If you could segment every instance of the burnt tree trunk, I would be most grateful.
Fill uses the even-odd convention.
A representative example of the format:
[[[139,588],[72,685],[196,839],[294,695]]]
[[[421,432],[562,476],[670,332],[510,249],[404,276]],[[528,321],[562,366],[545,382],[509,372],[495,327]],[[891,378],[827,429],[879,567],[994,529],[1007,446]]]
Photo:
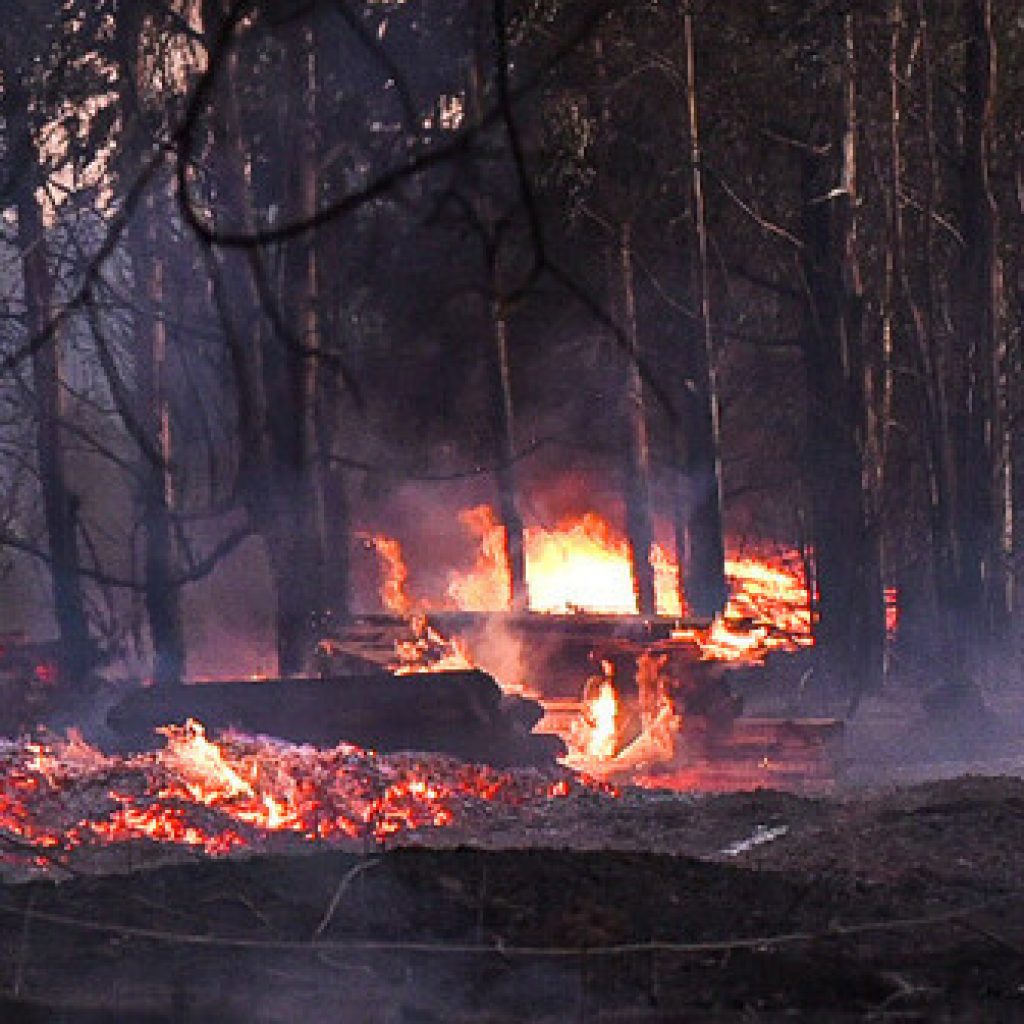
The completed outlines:
[[[239,490],[253,522],[259,529],[262,504],[269,485],[265,438],[266,424],[266,404],[263,392],[262,342],[266,324],[261,320],[255,276],[263,267],[258,251],[221,250],[215,253],[204,248],[213,299],[228,348],[234,390],[237,437]],[[226,84],[223,100],[212,108],[212,129],[219,139],[211,157],[223,207],[243,230],[251,232],[255,227],[246,168],[249,158],[239,107],[239,59],[236,49],[229,49],[224,58]],[[203,9],[203,23],[208,39],[215,37],[230,6],[229,0],[206,0]]]
[[[600,159],[607,164],[599,178],[597,207],[605,212],[600,218],[609,235],[605,259],[608,303],[627,362],[618,400],[624,461],[622,468],[627,540],[633,588],[638,614],[648,616],[656,613],[655,577],[651,559],[653,536],[650,491],[650,444],[635,282],[633,227],[626,190],[615,184],[615,149],[612,122],[612,90],[608,78],[604,41],[598,32],[593,42],[601,130],[606,136],[605,149]]]
[[[61,424],[62,409],[59,337],[55,336],[33,348],[32,372],[36,403],[36,452],[50,560],[50,573],[55,618],[59,636],[62,680],[74,683],[95,664],[95,651],[89,634],[81,576],[77,528],[78,497],[69,488],[65,468]],[[41,334],[53,314],[53,291],[43,219],[35,193],[39,182],[38,161],[28,122],[28,98],[20,82],[21,72],[10,54],[11,40],[3,44],[3,113],[8,136],[7,166],[20,176],[16,195],[18,244],[22,257],[26,333],[31,339]]]
[[[724,565],[725,557],[722,521],[722,494],[719,437],[719,416],[711,304],[701,142],[697,96],[693,20],[689,12],[684,17],[687,78],[688,127],[692,165],[692,208],[698,255],[694,278],[694,292],[699,301],[701,332],[691,351],[692,376],[686,381],[681,426],[686,436],[678,445],[683,466],[679,485],[684,492],[677,500],[676,544],[680,554],[680,602],[689,614],[708,619],[723,612],[728,596]]]
[[[346,425],[346,379],[339,366],[326,359],[321,365],[317,383],[315,432],[322,503],[323,599],[324,611],[336,625],[349,621],[352,612],[351,509],[348,485],[349,473],[338,457]],[[316,254],[319,286],[321,336],[333,339],[336,346],[347,338],[349,330],[341,288],[346,277],[339,245],[325,242],[325,234],[321,233]]]
[[[506,298],[502,272],[502,254],[494,202],[487,192],[487,183],[485,179],[476,198],[475,227],[481,237],[487,262],[491,343],[486,362],[490,390],[491,434],[494,439],[499,514],[505,534],[504,552],[510,591],[509,604],[512,609],[522,611],[530,607],[526,572],[525,535],[523,520],[519,508],[516,467],[515,412],[510,351],[511,304]],[[473,62],[470,71],[469,106],[475,125],[480,129],[484,121],[485,96],[484,41],[489,31],[490,16],[482,9],[482,18],[477,27]]]
[[[139,301],[135,315],[134,396],[114,383],[119,374],[106,342],[96,337],[119,416],[134,436],[139,450],[136,499],[143,526],[143,596],[153,661],[152,676],[157,685],[181,683],[185,670],[186,652],[174,522],[171,421],[166,382],[167,335],[165,285],[165,255],[171,240],[164,226],[169,216],[170,188],[166,177],[159,174],[138,209],[125,239]],[[118,49],[126,67],[121,99],[125,103],[151,104],[154,97],[145,53],[146,17],[135,9],[117,21]],[[126,133],[124,157],[137,158],[153,142],[145,133],[137,135],[137,125]]]
[[[316,235],[310,229],[284,245],[280,307],[283,318],[265,344],[263,364],[271,470],[266,519],[269,553],[276,594],[279,673],[286,675],[304,672],[312,651],[322,607],[323,583],[322,531],[313,420],[318,364],[322,351],[318,313]],[[292,34],[289,87],[285,100],[288,117],[281,128],[294,152],[285,172],[290,216],[306,218],[313,214],[318,206],[317,153],[315,119],[317,76],[314,29],[300,24]]]
[[[955,636],[960,627],[952,610],[957,549],[955,533],[956,470],[951,422],[955,375],[950,372],[951,358],[940,324],[934,263],[938,257],[934,240],[939,172],[938,145],[936,135],[932,42],[927,0],[917,0],[916,9],[921,55],[921,104],[924,141],[924,166],[920,236],[921,261],[917,288],[910,272],[907,239],[903,229],[902,206],[897,204],[894,222],[896,258],[905,300],[908,306],[916,343],[914,352],[920,383],[923,409],[922,456],[926,477],[931,559],[935,592],[941,620],[940,645],[963,648]],[[894,113],[894,163],[899,158],[900,134]],[[957,651],[948,651],[946,657],[961,661]],[[892,87],[898,103],[898,85]]]
[[[989,177],[996,58],[991,23],[991,0],[964,0],[965,53],[963,135],[960,174],[961,259],[954,287],[955,368],[959,371],[952,425],[957,484],[954,517],[955,541],[952,577],[944,587],[950,622],[955,624],[964,648],[991,638],[1005,627],[1008,617],[1005,565],[1001,550],[1002,526],[1000,444],[1002,433],[999,384],[1003,369],[999,327],[999,277],[997,257],[997,214]]]
[[[628,346],[628,362],[625,390],[626,412],[626,484],[625,488],[626,524],[633,583],[638,613],[647,616],[655,614],[655,583],[651,555],[653,532],[650,502],[650,450],[645,392],[641,367],[641,349],[637,313],[633,258],[632,224],[627,220],[620,226],[621,323]]]
[[[135,281],[146,297],[141,322],[137,324],[135,376],[137,395],[137,422],[149,440],[148,451],[143,451],[140,469],[139,504],[143,520],[144,552],[144,599],[153,653],[153,680],[158,684],[174,684],[182,681],[185,669],[185,645],[180,588],[175,579],[177,563],[172,515],[174,499],[171,465],[172,451],[170,417],[165,383],[167,338],[164,281],[165,266],[162,254],[167,243],[160,229],[161,212],[153,195],[149,195],[144,206],[144,221],[138,232],[132,254]]]
[[[499,285],[494,274],[495,297],[492,302],[493,332],[492,375],[492,429],[497,442],[498,462],[496,476],[499,500],[499,511],[505,533],[506,558],[510,585],[510,605],[515,610],[526,610],[529,604],[526,570],[524,524],[518,507],[515,466],[515,428],[509,341],[509,314],[507,304],[497,291]]]
[[[322,382],[316,370],[322,352],[316,233],[309,230],[286,244],[280,254],[279,288],[273,288],[273,253],[255,247],[239,254],[230,250],[206,255],[212,290],[229,351],[237,414],[239,491],[250,520],[264,543],[274,596],[278,670],[284,676],[306,670],[327,598],[324,579],[325,520],[321,500],[335,501],[337,494],[319,474],[326,466],[316,445],[328,442],[315,410]],[[285,218],[306,218],[316,209],[318,184],[315,112],[317,85],[316,34],[311,26],[297,21],[288,27],[288,76],[277,102],[281,163],[267,169],[268,179],[260,184],[250,179],[251,149],[240,109],[239,63],[234,50],[225,55],[225,98],[215,109],[214,128],[222,137],[215,166],[228,222],[250,232],[256,227],[251,193],[262,183],[272,195],[286,194]],[[204,6],[204,29],[212,38],[230,6],[226,0],[209,0]],[[347,545],[347,538],[330,538],[330,546]]]
[[[823,673],[836,681],[855,707],[863,692],[881,682],[884,635],[884,608],[880,575],[879,533],[865,485],[866,419],[864,301],[857,251],[856,95],[854,90],[852,17],[845,19],[845,82],[837,119],[840,131],[825,123],[802,157],[803,246],[801,256],[807,294],[804,352],[808,394],[806,464],[812,508],[812,534],[818,591],[817,639]]]

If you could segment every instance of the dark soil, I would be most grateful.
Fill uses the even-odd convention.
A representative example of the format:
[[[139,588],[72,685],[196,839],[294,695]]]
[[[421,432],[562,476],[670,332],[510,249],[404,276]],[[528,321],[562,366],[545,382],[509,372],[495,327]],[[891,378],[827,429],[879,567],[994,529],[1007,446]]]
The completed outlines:
[[[6,1002],[0,1004],[0,1021],[381,1022],[389,1024],[548,1021],[633,1022],[791,1020],[1024,1021],[1024,783],[1003,779],[965,779],[843,801],[810,801],[764,793],[687,803],[635,797],[622,802],[615,829],[632,820],[635,842],[663,839],[673,814],[680,849],[688,822],[711,860],[632,850],[422,848],[194,862],[118,875],[4,886],[0,893],[0,961]],[[773,824],[789,831],[733,856],[711,850],[725,835],[741,838]]]

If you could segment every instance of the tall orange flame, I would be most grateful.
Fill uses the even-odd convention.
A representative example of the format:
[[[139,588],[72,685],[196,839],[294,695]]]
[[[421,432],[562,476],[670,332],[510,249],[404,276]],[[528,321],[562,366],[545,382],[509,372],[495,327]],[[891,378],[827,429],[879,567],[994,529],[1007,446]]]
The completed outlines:
[[[408,592],[408,569],[403,556],[401,544],[397,539],[382,534],[364,535],[364,540],[378,555],[381,568],[380,599],[384,608],[398,615],[408,615],[412,609],[412,601]]]
[[[525,528],[526,573],[530,609],[535,612],[566,613],[581,611],[602,614],[635,614],[637,609],[630,567],[628,542],[606,519],[591,511],[577,517],[566,518],[552,529],[533,526]],[[495,611],[508,609],[510,589],[505,558],[505,530],[491,506],[485,504],[462,511],[458,517],[476,541],[479,553],[471,569],[450,574],[447,596],[459,610]],[[658,613],[671,616],[679,615],[678,572],[673,559],[659,544],[652,548]]]

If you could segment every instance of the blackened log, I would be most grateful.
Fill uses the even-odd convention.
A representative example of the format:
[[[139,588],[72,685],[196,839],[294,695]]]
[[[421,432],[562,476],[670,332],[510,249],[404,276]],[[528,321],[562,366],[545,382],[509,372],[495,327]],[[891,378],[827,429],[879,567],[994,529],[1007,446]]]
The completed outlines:
[[[537,703],[504,695],[492,678],[479,671],[421,673],[397,677],[382,673],[368,676],[318,680],[304,679],[196,684],[173,689],[145,688],[132,691],[108,713],[107,723],[125,750],[153,746],[156,727],[195,718],[211,731],[229,728],[327,748],[344,741],[381,752],[412,751],[439,753],[499,767],[518,765],[552,766],[564,747],[556,737],[531,735],[529,731],[543,713]]]

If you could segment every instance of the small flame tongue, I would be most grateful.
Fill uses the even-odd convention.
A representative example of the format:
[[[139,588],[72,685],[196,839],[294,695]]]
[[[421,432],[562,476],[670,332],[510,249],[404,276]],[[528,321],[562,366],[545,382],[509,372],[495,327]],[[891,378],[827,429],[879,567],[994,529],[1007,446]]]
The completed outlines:
[[[613,683],[606,678],[599,685],[598,691],[593,698],[585,702],[583,721],[589,728],[584,731],[584,753],[588,758],[607,758],[615,753],[617,738],[617,723],[619,707],[618,696]]]
[[[177,776],[181,786],[193,799],[209,804],[241,797],[253,798],[255,794],[252,784],[244,779],[239,772],[225,761],[221,748],[207,739],[203,725],[189,718],[183,726],[167,726],[157,729],[157,733],[167,737],[167,746],[160,759],[164,766]],[[255,764],[250,768],[255,775]]]

